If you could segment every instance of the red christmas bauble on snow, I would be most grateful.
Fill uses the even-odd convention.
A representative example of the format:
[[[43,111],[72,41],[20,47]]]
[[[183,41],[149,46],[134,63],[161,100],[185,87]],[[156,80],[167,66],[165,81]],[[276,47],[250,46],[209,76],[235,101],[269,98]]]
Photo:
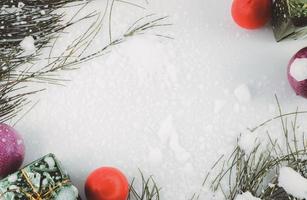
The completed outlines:
[[[272,4],[272,0],[234,0],[232,6],[231,12],[234,20],[238,25],[246,29],[256,29],[261,27],[265,25],[269,20],[271,16]]]
[[[104,167],[97,169],[89,175],[89,176],[86,181],[85,186],[85,190],[86,196],[88,200],[126,200],[128,196],[129,190],[129,185],[127,179],[123,173],[117,169],[116,168],[108,167]]]

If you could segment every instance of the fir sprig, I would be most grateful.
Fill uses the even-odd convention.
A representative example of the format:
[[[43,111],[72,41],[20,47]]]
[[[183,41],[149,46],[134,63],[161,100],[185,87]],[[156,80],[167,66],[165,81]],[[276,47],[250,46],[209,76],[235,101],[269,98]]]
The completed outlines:
[[[134,184],[136,179],[133,180],[130,186],[130,188],[129,195],[127,200],[160,200],[160,192],[161,188],[159,188],[154,179],[152,176],[145,178],[145,177],[142,172],[140,172],[141,182],[141,187],[140,189],[136,189]]]
[[[26,97],[30,94],[37,92],[27,88],[23,83],[32,82],[38,82],[58,84],[61,79],[57,76],[59,71],[75,69],[82,63],[107,53],[115,46],[136,35],[144,33],[158,27],[171,25],[169,23],[165,23],[166,17],[156,17],[153,15],[146,16],[136,21],[123,35],[113,39],[110,34],[110,42],[100,49],[92,53],[86,53],[88,48],[106,23],[111,23],[111,19],[107,19],[109,15],[107,7],[102,13],[93,12],[77,20],[74,20],[78,14],[90,1],[68,0],[61,0],[33,1],[35,0],[14,1],[8,0],[0,3],[3,9],[12,8],[14,13],[0,11],[0,18],[4,27],[2,30],[0,26],[0,45],[0,76],[0,122],[4,122],[14,117],[21,109],[24,104],[28,102]],[[61,53],[55,56],[53,54],[53,48],[60,34],[68,27],[83,20],[87,19],[96,17],[96,19],[85,32],[78,37]],[[37,54],[23,56],[23,49],[18,45],[22,40],[30,34],[35,40],[35,45],[37,49]],[[63,22],[63,18],[64,14],[55,14],[54,11],[59,8],[73,6],[72,1],[78,5],[83,4],[71,20],[67,22]],[[40,63],[39,67],[36,64],[38,59],[43,60],[39,53],[41,49],[51,45],[50,52],[46,62]],[[24,67],[26,63],[30,67]],[[53,44],[49,43],[53,40]]]
[[[1,12],[0,10],[0,122],[5,122],[17,116],[25,104],[29,103],[28,96],[40,91],[33,91],[29,86],[28,82],[36,82],[57,84],[61,84],[61,78],[57,76],[59,71],[76,69],[82,63],[103,55],[109,52],[113,47],[122,43],[131,37],[150,31],[158,27],[171,25],[166,22],[167,17],[157,17],[154,15],[148,15],[139,19],[131,25],[129,29],[122,35],[117,38],[112,38],[111,24],[111,13],[107,13],[107,8],[101,13],[93,12],[77,20],[73,20],[90,1],[68,0],[5,0],[0,3]],[[96,18],[86,31],[79,36],[58,55],[53,55],[53,49],[56,44],[57,39],[66,28],[85,19],[94,18]],[[130,188],[129,196],[129,200],[160,200],[160,190],[152,176],[146,179],[141,172],[141,187],[135,188],[135,182],[133,181]],[[102,30],[106,20],[109,20],[109,34],[110,42],[101,48],[91,53],[86,52],[100,31]],[[64,14],[55,14],[56,9],[75,5],[82,6],[69,22],[63,22]],[[22,40],[29,36],[34,37],[37,54],[23,55],[24,51],[19,45]],[[49,47],[51,48],[48,56],[44,58],[40,55],[40,50]],[[119,2],[139,7],[141,7],[129,2],[120,0]],[[107,6],[114,7],[114,0],[110,5],[108,0]],[[153,33],[160,37],[169,37],[163,35]],[[68,4],[74,2],[78,4]]]
[[[86,5],[89,1],[69,0],[35,1],[23,1],[5,0],[0,2],[0,85],[0,121],[3,122],[15,117],[22,108],[22,106],[28,102],[26,96],[38,92],[27,88],[27,85],[19,85],[23,82],[26,81],[31,77],[35,77],[35,73],[29,74],[27,69],[21,69],[22,66],[27,63],[34,63],[40,54],[33,54],[23,55],[24,51],[19,44],[26,37],[31,36],[35,41],[35,46],[38,52],[49,44],[50,41],[58,36],[58,33],[80,20],[89,18],[95,15],[92,13],[76,21],[70,21],[66,23],[62,22],[63,14],[57,14],[53,12],[57,9],[63,7],[72,2],[79,2]]]
[[[225,160],[221,159],[217,162],[222,166],[220,171],[216,177],[211,177],[212,181],[208,182],[206,177],[206,182],[214,192],[222,192],[226,200],[234,200],[239,193],[250,192],[255,196],[264,200],[300,200],[290,195],[282,188],[278,186],[278,181],[279,169],[284,166],[290,167],[301,174],[302,176],[307,177],[307,147],[305,141],[305,137],[304,133],[299,133],[298,130],[297,119],[299,114],[306,113],[298,111],[290,113],[283,114],[281,107],[276,96],[276,98],[279,111],[279,115],[265,122],[253,129],[250,129],[253,134],[257,134],[258,128],[267,126],[272,122],[278,119],[281,123],[282,133],[283,137],[273,140],[268,133],[267,136],[269,143],[266,147],[266,150],[261,149],[260,145],[256,145],[251,153],[247,154],[238,144],[231,155]],[[284,140],[284,146],[279,144]],[[293,117],[291,121],[288,120],[288,117]],[[216,168],[217,164],[213,166]]]
[[[72,21],[66,23],[62,23],[64,14],[58,14],[54,12],[57,9],[63,7],[68,3],[75,2],[82,2],[79,0],[67,0],[45,1],[13,1],[2,1],[0,4],[1,9],[0,12],[0,67],[3,73],[18,67],[26,62],[31,62],[36,55],[23,55],[23,50],[19,44],[25,37],[30,36],[34,38],[36,48],[39,50],[47,45],[51,39],[54,39],[60,31],[75,23]],[[90,14],[82,19],[86,19],[94,15]],[[83,5],[89,2],[87,1],[83,1]]]

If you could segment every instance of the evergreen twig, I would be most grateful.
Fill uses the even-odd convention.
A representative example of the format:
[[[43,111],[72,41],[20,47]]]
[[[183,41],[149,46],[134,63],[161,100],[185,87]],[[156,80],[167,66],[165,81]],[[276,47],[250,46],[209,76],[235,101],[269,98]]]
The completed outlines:
[[[91,0],[84,1],[79,0],[4,0],[0,2],[0,36],[0,122],[5,122],[15,117],[29,101],[27,99],[28,96],[41,91],[41,90],[33,91],[28,84],[30,82],[61,84],[62,79],[57,76],[59,71],[76,69],[80,63],[86,62],[99,56],[106,54],[115,46],[120,44],[129,38],[146,32],[162,26],[169,26],[170,24],[165,22],[168,17],[157,17],[154,15],[150,15],[143,17],[138,20],[121,36],[117,38],[112,38],[111,23],[111,19],[112,9],[115,2],[123,3],[141,8],[144,8],[128,1],[112,0],[110,13],[107,13],[109,4],[108,2],[106,8],[102,13],[93,12],[77,20],[74,19]],[[96,17],[96,19],[83,34],[78,37],[58,55],[54,56],[53,51],[58,38],[65,29],[70,26],[81,21]],[[160,191],[153,177],[145,178],[141,172],[141,190],[136,189],[133,181],[130,188],[129,200],[160,200]],[[87,50],[103,27],[106,17],[109,17],[108,29],[110,41],[105,46],[93,53],[87,53]],[[22,40],[30,35],[35,40],[36,54],[24,55],[24,51],[19,45]],[[57,15],[54,11],[58,9],[71,6],[81,6],[68,22],[63,22],[64,13]],[[42,58],[39,51],[47,47],[51,48],[49,54],[46,58]]]
[[[61,84],[61,78],[57,77],[57,72],[59,71],[76,69],[80,63],[86,62],[92,59],[110,52],[111,48],[123,42],[130,37],[137,35],[161,26],[168,26],[169,24],[163,22],[167,19],[164,17],[147,16],[134,23],[126,33],[119,37],[113,39],[101,49],[86,55],[86,51],[102,28],[106,19],[108,9],[107,8],[101,13],[93,12],[79,19],[74,20],[80,11],[91,1],[71,0],[5,0],[0,2],[0,42],[0,122],[4,122],[9,120],[16,116],[21,110],[24,105],[28,103],[27,96],[39,92],[31,90],[27,84],[21,83],[35,82],[44,83]],[[97,18],[86,31],[72,42],[60,55],[54,56],[52,52],[58,37],[68,27],[78,22],[95,17]],[[35,46],[37,50],[37,54],[23,56],[24,50],[18,45],[26,36],[32,36],[35,40]],[[82,6],[68,22],[63,22],[64,13],[58,15],[54,12],[56,9],[71,6]],[[38,60],[44,60],[40,54],[40,50],[49,46],[50,52],[47,59],[49,61],[38,66],[36,65]],[[54,42],[50,47],[51,41],[55,41]]]
[[[296,112],[285,114],[283,114],[277,96],[276,99],[279,111],[279,116],[267,121],[256,128],[251,130],[251,133],[257,134],[258,128],[267,126],[269,122],[272,122],[277,119],[281,120],[282,138],[275,139],[274,141],[268,133],[267,135],[269,143],[266,147],[266,150],[260,149],[258,144],[251,153],[247,154],[238,144],[233,152],[228,159],[226,167],[223,163],[219,174],[210,182],[207,181],[210,174],[206,177],[206,180],[213,192],[219,191],[223,193],[226,200],[234,200],[239,193],[249,192],[255,196],[263,200],[300,200],[288,194],[287,194],[285,190],[278,186],[278,177],[279,169],[284,166],[290,167],[301,174],[302,176],[307,177],[307,154],[304,133],[302,133],[302,137],[298,137],[300,134],[297,129],[297,121],[298,115],[307,112],[302,112],[297,109]],[[288,122],[288,117],[293,115],[293,119],[291,123]],[[284,141],[284,146],[279,144]],[[223,162],[219,158],[218,163]],[[217,165],[215,162],[215,168]]]
[[[127,200],[160,200],[160,190],[161,190],[156,183],[153,177],[151,176],[147,178],[145,178],[145,177],[141,171],[140,170],[141,182],[141,188],[140,190],[136,189],[134,185],[135,181],[135,178],[132,182],[130,188],[129,195]]]

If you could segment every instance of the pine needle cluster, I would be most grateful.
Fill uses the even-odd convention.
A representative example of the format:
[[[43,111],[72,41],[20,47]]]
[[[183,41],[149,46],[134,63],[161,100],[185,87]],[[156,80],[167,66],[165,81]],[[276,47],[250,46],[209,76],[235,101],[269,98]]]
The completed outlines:
[[[307,149],[306,140],[304,132],[299,132],[297,123],[299,114],[305,114],[306,112],[297,111],[292,113],[283,113],[277,97],[276,98],[279,111],[279,115],[271,119],[266,121],[257,127],[250,130],[252,134],[257,134],[258,129],[267,127],[273,122],[280,119],[282,133],[282,137],[274,140],[267,131],[267,136],[268,144],[265,149],[261,148],[259,143],[253,149],[252,153],[248,154],[238,144],[231,155],[225,160],[222,156],[215,164],[213,168],[216,171],[217,166],[221,166],[221,170],[216,177],[211,177],[212,181],[208,182],[210,175],[209,173],[203,185],[209,184],[209,185],[213,192],[221,192],[226,200],[232,200],[236,199],[237,195],[241,194],[245,192],[249,192],[254,196],[263,200],[300,200],[288,194],[278,183],[279,171],[282,167],[290,167],[307,179]]]
[[[154,15],[148,15],[135,21],[125,33],[116,38],[112,38],[111,22],[111,18],[115,2],[124,3],[128,5],[144,9],[143,7],[128,1],[116,0],[107,0],[107,8],[101,12],[94,11],[80,18],[76,17],[92,0],[1,0],[0,5],[0,122],[5,122],[17,116],[26,104],[30,102],[28,99],[29,96],[42,90],[32,90],[28,83],[32,82],[43,83],[61,84],[61,79],[57,75],[59,71],[76,69],[82,63],[103,55],[107,53],[115,46],[125,41],[129,38],[163,26],[169,26],[170,24],[166,22],[167,17],[158,17]],[[53,57],[53,49],[58,39],[68,27],[80,22],[90,19],[94,21],[85,32],[75,38],[72,43],[65,48],[59,55]],[[141,172],[141,188],[135,189],[133,180],[130,190],[129,200],[160,200],[159,192],[160,190],[152,177],[145,178]],[[100,31],[105,28],[102,24],[108,24],[109,42],[101,48],[89,53],[86,52]],[[20,44],[25,38],[31,36],[35,42],[36,53],[27,54]],[[57,12],[59,8],[70,8],[74,6],[79,8],[70,20],[64,21],[65,12],[61,13]],[[46,57],[42,57],[41,50],[49,49],[49,55]],[[159,34],[157,36],[167,37]]]

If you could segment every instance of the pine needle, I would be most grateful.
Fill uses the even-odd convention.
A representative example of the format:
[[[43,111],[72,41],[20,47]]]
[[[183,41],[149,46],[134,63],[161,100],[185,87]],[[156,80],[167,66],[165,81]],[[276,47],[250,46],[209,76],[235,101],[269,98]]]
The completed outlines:
[[[146,32],[161,26],[167,26],[171,24],[165,23],[166,17],[155,17],[154,14],[138,20],[123,35],[113,39],[111,29],[111,17],[114,0],[112,0],[111,11],[107,14],[107,7],[102,13],[93,12],[75,21],[76,16],[82,11],[91,0],[86,1],[82,0],[26,0],[21,4],[16,1],[6,0],[0,2],[1,11],[0,12],[0,29],[0,114],[0,122],[5,122],[15,117],[21,110],[24,105],[29,103],[28,96],[38,92],[34,91],[27,87],[29,82],[43,83],[61,85],[64,80],[56,75],[61,71],[67,71],[77,69],[80,64],[106,54],[115,46],[125,41],[129,38]],[[52,52],[58,37],[65,33],[66,28],[75,24],[94,17],[96,17],[96,19],[85,32],[75,39],[60,55],[54,56]],[[93,53],[86,54],[87,50],[101,30],[107,15],[109,18],[109,26],[110,42]],[[37,54],[23,56],[24,50],[18,45],[22,40],[30,34],[35,40],[35,46],[37,49]],[[68,22],[63,23],[63,18],[66,14],[55,14],[54,11],[60,8],[67,8],[73,6],[81,6]],[[41,49],[50,47],[50,51],[47,58],[42,58],[40,54]],[[49,61],[37,67],[36,63],[45,59]],[[17,87],[20,85],[27,85],[24,87]],[[29,67],[24,67],[26,63]],[[51,40],[53,42],[50,46]]]
[[[302,176],[307,177],[307,154],[304,133],[300,133],[297,131],[298,115],[306,112],[299,111],[298,108],[294,113],[283,114],[278,98],[276,96],[276,100],[279,112],[279,116],[273,118],[263,123],[255,129],[251,130],[256,134],[259,127],[265,128],[269,123],[275,120],[280,120],[282,132],[283,132],[282,137],[274,141],[268,133],[267,135],[269,143],[266,147],[266,150],[260,149],[258,144],[254,149],[252,153],[248,154],[238,145],[235,148],[234,152],[229,156],[228,160],[229,164],[221,166],[220,173],[215,177],[211,177],[214,179],[209,183],[208,183],[213,192],[221,191],[224,195],[226,200],[234,200],[238,194],[249,192],[256,197],[265,200],[300,200],[290,195],[282,188],[278,187],[278,177],[279,169],[284,166],[290,167],[301,174]],[[284,149],[278,144],[283,141],[285,142]],[[298,134],[302,134],[302,140],[298,140]],[[291,124],[287,117],[292,117]],[[206,176],[206,181],[210,175],[210,173]],[[219,158],[218,163],[223,162]],[[215,169],[217,168],[217,164],[215,164]]]

